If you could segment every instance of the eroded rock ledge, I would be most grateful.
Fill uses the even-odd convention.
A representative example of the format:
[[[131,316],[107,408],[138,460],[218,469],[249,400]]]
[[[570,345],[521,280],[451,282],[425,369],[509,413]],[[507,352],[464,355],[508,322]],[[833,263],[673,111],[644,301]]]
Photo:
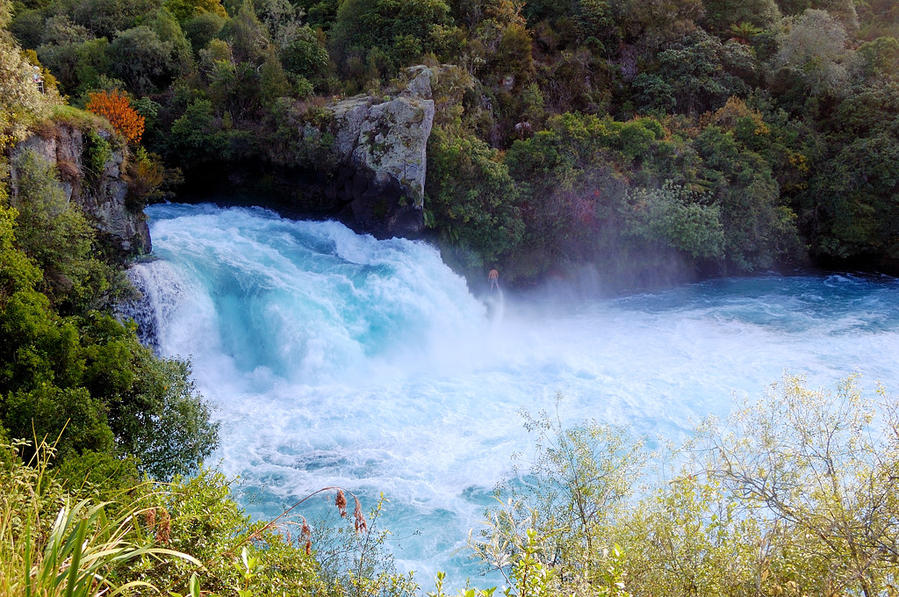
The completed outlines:
[[[76,203],[91,220],[102,236],[110,245],[124,256],[149,253],[151,246],[150,237],[145,215],[141,212],[130,209],[127,202],[128,186],[122,175],[122,170],[125,157],[123,149],[113,147],[100,172],[89,183],[84,162],[85,143],[84,132],[79,128],[69,124],[59,123],[45,129],[17,145],[13,151],[13,156],[26,151],[32,151],[55,165],[59,174],[59,180],[68,200]],[[11,171],[12,189],[16,193],[16,172],[14,166]],[[96,133],[108,140],[110,134],[101,130]],[[15,165],[15,158],[10,161]]]

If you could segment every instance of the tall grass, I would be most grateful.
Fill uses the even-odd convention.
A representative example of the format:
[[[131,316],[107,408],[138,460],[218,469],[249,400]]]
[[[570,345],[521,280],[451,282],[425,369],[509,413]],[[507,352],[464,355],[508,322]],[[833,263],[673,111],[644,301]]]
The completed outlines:
[[[146,511],[132,503],[124,506],[109,502],[94,503],[90,498],[75,502],[46,471],[55,449],[41,440],[29,463],[21,463],[16,453],[23,443],[0,445],[2,468],[0,479],[0,597],[73,597],[112,596],[134,589],[158,592],[151,584],[143,581],[134,581],[118,585],[114,579],[115,567],[142,558],[178,558],[200,565],[194,557],[169,549],[138,544],[142,536],[136,523],[137,517]]]

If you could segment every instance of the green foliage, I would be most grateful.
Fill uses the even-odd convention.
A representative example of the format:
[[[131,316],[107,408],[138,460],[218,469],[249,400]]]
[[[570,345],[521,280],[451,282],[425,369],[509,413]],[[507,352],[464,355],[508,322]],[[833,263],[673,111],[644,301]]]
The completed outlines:
[[[623,507],[638,479],[644,460],[640,444],[627,437],[623,430],[590,422],[575,428],[563,429],[558,418],[542,413],[539,418],[525,417],[525,428],[535,436],[536,458],[525,468],[516,468],[518,480],[499,488],[501,506],[493,511],[487,529],[473,546],[488,565],[503,572],[521,595],[542,594],[607,594],[616,587],[618,573],[610,574],[610,566],[616,569],[616,554],[602,552],[609,531],[624,512]],[[528,587],[528,579],[545,586],[534,594],[535,587]]]
[[[819,211],[815,216],[817,246],[815,251],[825,255],[841,258],[854,257],[872,252],[894,258],[899,257],[899,229],[896,225],[896,216],[899,211],[897,196],[899,192],[899,147],[894,136],[884,131],[869,136],[861,137],[846,144],[827,162],[828,170],[816,173],[810,188],[810,193],[819,193],[816,203]]]
[[[55,123],[68,125],[80,129],[88,131],[106,131],[108,134],[112,132],[111,127],[106,119],[91,112],[68,105],[55,106],[52,112],[51,121]]]
[[[714,31],[719,32],[727,31],[730,26],[745,23],[764,29],[773,26],[780,18],[780,11],[774,0],[703,0],[706,14],[706,20]]]
[[[88,499],[79,500],[64,494],[63,489],[50,475],[49,464],[54,457],[54,449],[43,441],[37,446],[32,459],[26,465],[17,458],[16,449],[22,447],[22,443],[10,444],[4,442],[0,447],[5,456],[0,483],[3,499],[0,503],[0,590],[9,595],[38,595],[50,597],[89,597],[108,590],[114,594],[140,588],[159,591],[145,581],[115,582],[115,569],[149,558],[157,558],[163,561],[178,559],[198,566],[198,561],[191,556],[158,546],[141,546],[135,540],[136,521],[141,507],[135,503],[121,507]]]
[[[83,0],[70,7],[70,16],[75,23],[88,29],[98,38],[104,37],[111,40],[116,37],[116,33],[126,30],[137,25],[139,20],[153,12],[155,8],[155,2],[151,0]]]
[[[84,141],[82,157],[82,163],[85,174],[89,181],[95,183],[99,182],[106,168],[107,164],[112,158],[112,149],[108,140],[93,130],[89,130],[84,135]]]
[[[858,50],[858,55],[862,61],[865,77],[883,77],[896,79],[899,74],[899,40],[893,37],[879,37],[862,45]]]
[[[168,142],[171,151],[180,154],[187,160],[194,163],[213,160],[220,155],[224,148],[224,140],[219,131],[212,107],[212,103],[208,100],[197,100],[190,105],[184,113],[172,124],[171,133]]]
[[[221,33],[221,37],[229,41],[235,60],[241,62],[250,62],[256,64],[260,63],[265,58],[268,41],[268,32],[257,16],[251,1],[245,0],[236,16],[227,22]]]
[[[172,60],[172,55],[175,49],[171,42],[163,41],[157,33],[148,26],[143,25],[119,33],[108,49],[112,60],[111,73],[123,80],[138,95],[145,95],[170,82],[177,71],[178,66]]]
[[[329,64],[329,56],[327,50],[311,28],[305,27],[299,29],[294,39],[281,50],[281,59],[286,71],[313,80],[323,77],[327,72]]]
[[[4,207],[0,221],[0,261],[4,266],[0,284],[0,421],[12,438],[56,437],[65,429],[57,450],[64,459],[85,451],[138,457],[141,470],[162,479],[191,470],[211,452],[217,440],[217,425],[211,423],[208,405],[195,393],[186,364],[158,359],[137,341],[133,329],[124,327],[110,316],[87,310],[87,305],[101,299],[103,284],[89,277],[105,266],[89,255],[92,231],[75,207],[66,202],[47,165],[27,151],[16,160],[19,190],[16,196],[19,213]],[[60,307],[76,314],[61,317],[48,297],[39,291],[38,284],[46,285]],[[104,276],[94,276],[108,286]],[[64,281],[69,292],[60,292]],[[43,274],[34,264],[45,266]]]
[[[178,21],[167,9],[160,9],[155,14],[149,24],[162,42],[171,45],[171,50],[169,58],[174,76],[182,76],[190,74],[194,66],[192,48]]]
[[[749,88],[742,77],[751,78],[756,68],[750,50],[744,45],[734,42],[723,43],[715,37],[698,31],[682,41],[672,44],[658,55],[656,66],[651,72],[640,73],[633,81],[637,99],[641,110],[667,112],[672,111],[696,114],[719,108],[731,95],[745,95]]]
[[[804,83],[804,88],[796,91],[820,95],[841,96],[849,79],[849,64],[853,54],[846,50],[847,35],[843,26],[826,11],[809,9],[799,16],[788,20],[788,24],[779,39],[780,48],[775,60],[775,67],[782,69],[778,76],[798,79]]]
[[[472,545],[488,566],[500,569],[517,595],[731,595],[760,594],[785,595],[888,594],[896,579],[894,522],[899,506],[892,482],[899,463],[899,402],[879,390],[875,396],[862,398],[852,380],[842,382],[835,393],[807,389],[801,379],[786,378],[761,401],[737,411],[723,426],[708,421],[678,453],[650,456],[621,431],[589,422],[566,430],[555,417],[526,418],[526,428],[538,432],[536,457],[526,474],[500,488],[500,504],[491,509],[488,529]],[[660,462],[660,471],[646,476],[645,462]],[[641,478],[650,483],[637,494],[631,491]],[[672,475],[664,471],[675,462],[683,467]]]
[[[42,273],[24,253],[15,247],[15,224],[18,213],[15,209],[0,203],[0,304],[3,304],[15,293],[21,290],[29,290],[39,283],[42,277]]]
[[[332,42],[336,56],[345,69],[351,70],[353,60],[358,64],[367,61],[376,63],[382,55],[385,63],[377,68],[380,75],[391,75],[400,67],[409,65],[420,58],[421,53],[432,51],[435,47],[431,32],[434,26],[449,24],[449,6],[441,0],[347,0],[339,4],[332,34]]]
[[[158,586],[177,588],[188,586],[195,573],[203,590],[223,595],[232,594],[238,589],[253,595],[312,595],[325,593],[326,585],[319,576],[315,559],[272,528],[265,528],[265,522],[253,522],[234,502],[227,482],[221,473],[203,471],[189,479],[178,477],[162,492],[150,495],[148,506],[154,510],[154,519],[145,530],[149,537],[158,536],[164,527],[168,545],[177,550],[192,555],[203,563],[204,569],[200,571],[186,562],[145,560],[122,575],[128,579],[147,580]],[[257,539],[246,543],[246,538],[255,532]],[[166,527],[161,526],[163,520],[169,520]]]
[[[94,231],[80,210],[69,202],[57,180],[54,166],[29,149],[15,155],[12,165],[16,175],[16,192],[11,203],[18,211],[18,216],[16,237],[19,245],[44,272],[44,291],[57,303],[68,308],[102,304],[105,292],[110,289],[111,271],[91,254]]]
[[[418,588],[410,577],[391,572],[391,556],[379,553],[384,534],[367,530],[317,529],[316,550],[327,543],[320,535],[346,535],[350,558],[360,565],[332,577],[333,570],[323,570],[309,540],[312,535],[302,515],[293,520],[281,516],[280,523],[299,527],[299,541],[292,540],[285,528],[263,521],[254,521],[234,503],[227,480],[219,473],[206,470],[189,479],[178,477],[168,484],[123,482],[122,478],[99,480],[98,471],[83,468],[93,463],[107,473],[114,462],[88,453],[73,467],[70,457],[59,470],[50,466],[60,459],[55,448],[42,441],[34,448],[22,441],[11,442],[0,436],[0,592],[11,595],[97,595],[97,591],[130,594],[201,595],[237,595],[398,596],[415,595]],[[371,522],[375,522],[380,505],[373,510]],[[360,504],[355,516],[363,517]],[[23,460],[21,453],[34,454]]]
[[[5,150],[11,145],[26,138],[29,126],[37,120],[46,116],[58,100],[54,93],[43,95],[38,91],[31,78],[33,74],[33,67],[22,54],[20,49],[5,29],[0,29],[0,150]],[[8,15],[8,8],[4,0],[1,11]]]
[[[522,211],[525,222],[525,245],[538,248],[544,262],[535,266],[544,270],[575,254],[602,264],[607,272],[624,265],[634,271],[651,267],[657,257],[667,253],[681,256],[689,267],[703,267],[707,261],[728,262],[735,271],[750,271],[795,259],[800,252],[794,213],[780,202],[780,190],[765,159],[743,146],[733,134],[708,126],[688,145],[682,140],[665,138],[669,134],[659,121],[647,117],[625,122],[568,114],[549,122],[549,129],[513,145],[507,156],[510,172],[523,189]],[[734,122],[748,142],[753,142],[761,124],[750,118]],[[618,172],[630,172],[635,180],[627,185]]]
[[[435,68],[436,124],[458,139],[477,139],[502,152],[471,168],[486,170],[488,160],[510,171],[509,199],[495,205],[515,205],[519,213],[498,217],[470,207],[493,193],[463,195],[479,185],[442,176],[428,213],[454,263],[470,269],[482,260],[503,262],[509,278],[535,278],[564,263],[593,261],[608,271],[648,271],[669,255],[688,272],[750,271],[789,264],[806,253],[823,265],[853,259],[853,268],[895,268],[893,147],[897,113],[889,87],[899,69],[899,14],[890,0],[616,0],[512,1],[299,0],[27,0],[16,7],[10,30],[39,57],[65,93],[82,102],[92,90],[120,88],[156,106],[144,136],[147,151],[160,155],[164,163],[129,176],[151,182],[183,168],[188,183],[210,175],[223,159],[243,168],[310,168],[323,180],[332,180],[336,157],[327,150],[335,130],[306,131],[302,114],[350,93],[392,94],[401,67],[424,62]],[[29,97],[4,101],[11,111],[0,113],[0,144],[18,141],[47,112],[45,99],[27,81],[28,68],[8,34],[3,35],[9,82]],[[656,199],[665,182],[712,199],[709,203]],[[624,194],[634,197],[644,188],[646,208],[634,212]],[[727,107],[738,100],[753,107],[734,118]],[[447,211],[448,204],[463,205],[461,220]],[[723,140],[707,130],[711,124],[722,129]]]
[[[195,53],[199,53],[204,48],[216,37],[223,28],[225,23],[225,18],[215,13],[203,12],[188,20],[183,26],[183,30],[186,37],[190,42]]]
[[[191,380],[189,366],[184,362],[158,358],[147,348],[136,342],[133,330],[125,328],[111,317],[95,315],[83,323],[81,333],[86,364],[82,382],[92,395],[102,397],[106,405],[109,426],[117,439],[117,446],[128,454],[137,455],[142,470],[159,479],[167,479],[176,474],[187,474],[210,454],[217,441],[218,425],[210,422],[210,407],[197,393]]]
[[[801,593],[839,593],[882,594],[896,581],[895,543],[891,520],[895,520],[897,503],[892,477],[899,465],[899,442],[896,400],[880,389],[873,396],[862,397],[852,377],[840,383],[834,393],[807,388],[801,379],[787,378],[757,405],[750,406],[733,415],[726,429],[709,429],[706,435],[714,456],[708,468],[728,494],[751,508],[762,510],[758,524],[776,540],[771,573],[785,575]]]
[[[721,259],[725,254],[725,234],[718,205],[713,204],[711,197],[700,195],[667,181],[660,189],[637,188],[628,192],[626,199],[627,205],[628,233],[648,244],[658,243],[685,253],[693,258],[706,259]]]
[[[444,240],[457,249],[466,267],[473,268],[497,263],[521,242],[524,227],[517,201],[517,191],[505,165],[500,161],[497,152],[476,138],[458,136],[447,130],[435,129],[429,141],[428,150],[428,177],[426,189],[429,226],[437,229]]]
[[[214,15],[223,19],[228,16],[220,0],[165,0],[163,5],[170,14],[182,24],[186,23],[197,17],[205,15]]]

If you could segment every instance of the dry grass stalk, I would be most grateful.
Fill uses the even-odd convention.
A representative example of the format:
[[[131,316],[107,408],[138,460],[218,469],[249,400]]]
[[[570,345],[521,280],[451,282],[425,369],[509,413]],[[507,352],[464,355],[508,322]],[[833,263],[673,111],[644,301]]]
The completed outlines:
[[[171,537],[171,516],[165,508],[159,508],[158,523],[155,536],[157,541],[163,544],[169,544]]]

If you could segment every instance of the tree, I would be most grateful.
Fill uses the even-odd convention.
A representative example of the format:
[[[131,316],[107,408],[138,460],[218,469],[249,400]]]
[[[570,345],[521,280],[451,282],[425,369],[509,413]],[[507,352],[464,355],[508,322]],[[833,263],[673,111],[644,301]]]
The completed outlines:
[[[216,15],[224,19],[228,16],[226,11],[220,0],[166,0],[163,4],[166,10],[174,16],[182,25],[194,18],[205,14]]]
[[[559,417],[542,413],[535,418],[525,414],[525,428],[535,436],[536,456],[532,462],[516,468],[516,478],[497,489],[501,506],[492,510],[486,532],[472,546],[489,567],[499,569],[509,582],[524,555],[533,558],[532,566],[550,571],[548,593],[522,591],[520,595],[627,595],[617,592],[619,554],[610,531],[614,529],[642,472],[646,457],[641,444],[629,437],[623,429],[588,421],[574,427],[563,428]]]
[[[428,143],[428,173],[426,191],[427,224],[438,231],[442,239],[453,247],[453,253],[460,255],[463,265],[472,269],[499,263],[503,256],[521,243],[524,227],[518,204],[517,191],[505,165],[499,159],[498,153],[473,136],[455,134],[447,130],[434,128]]]
[[[830,595],[850,593],[872,596],[888,593],[895,576],[899,547],[895,539],[899,508],[895,485],[899,467],[899,422],[896,399],[888,397],[881,388],[873,400],[863,399],[852,377],[839,384],[835,393],[805,388],[802,379],[788,378],[772,389],[766,400],[737,412],[724,429],[713,428],[705,435],[713,456],[709,470],[735,500],[764,510],[769,517],[766,527],[773,533],[782,524],[784,533],[775,535],[773,560],[794,558],[792,574],[797,593]],[[806,566],[796,566],[806,557]]]
[[[158,36],[161,41],[171,45],[170,62],[173,76],[182,77],[191,73],[194,68],[194,64],[192,48],[179,23],[166,8],[160,8],[155,14],[148,24]]]
[[[74,22],[87,28],[97,37],[105,37],[112,40],[118,33],[138,25],[142,17],[152,14],[157,9],[157,3],[152,0],[78,0],[73,6],[71,14]]]
[[[682,38],[696,30],[696,25],[704,16],[704,8],[702,0],[621,0],[613,3],[617,19],[625,36],[634,39],[640,38],[642,44],[649,48],[654,49]]]
[[[195,100],[186,110],[172,125],[170,133],[167,140],[169,151],[178,156],[187,164],[196,164],[214,160],[220,158],[225,148],[225,142],[218,122],[215,118],[211,102],[207,100]]]
[[[681,41],[673,43],[658,55],[655,67],[636,76],[633,83],[636,98],[641,110],[673,111],[695,115],[721,107],[729,97],[745,95],[750,88],[742,77],[752,80],[755,73],[755,62],[749,49],[744,45],[734,42],[722,43],[717,37],[698,31]]]
[[[815,95],[827,95],[840,96],[844,91],[849,79],[848,63],[852,53],[846,49],[847,35],[843,26],[825,11],[808,9],[800,16],[786,19],[786,25],[778,40],[780,48],[774,60],[774,67],[787,71],[779,76],[786,77],[795,77],[804,83],[805,89]]]
[[[761,268],[769,268],[785,261],[796,259],[800,246],[796,225],[796,216],[791,209],[781,203],[779,188],[769,166],[759,155],[740,146],[733,134],[710,125],[696,138],[695,147],[703,161],[704,173],[712,188],[724,228],[724,239],[727,258],[738,271],[751,271]]]
[[[241,6],[237,15],[227,23],[221,32],[221,37],[230,42],[235,62],[246,62],[256,65],[261,64],[266,59],[269,40],[267,29],[260,21],[250,0],[245,0]]]
[[[430,30],[436,25],[450,25],[450,8],[443,0],[347,0],[340,3],[332,35],[332,42],[337,58],[345,67],[352,56],[362,61],[374,56],[372,49],[384,53],[387,62],[386,66],[391,73],[399,67],[408,65],[419,57],[421,52],[428,52],[434,48]],[[418,44],[414,58],[408,53],[403,57],[401,48],[409,43]]]
[[[86,109],[107,119],[118,134],[131,143],[138,144],[144,131],[145,119],[131,106],[130,101],[126,94],[118,89],[109,92],[105,91],[90,93]]]
[[[711,196],[691,192],[682,186],[667,181],[662,187],[656,189],[638,188],[629,190],[626,199],[625,219],[627,223],[627,235],[637,238],[648,246],[655,245],[675,249],[695,259],[719,259],[724,257],[725,236],[718,205],[714,205]]]
[[[183,30],[185,35],[190,42],[194,52],[198,54],[221,31],[224,26],[226,19],[214,13],[204,12],[188,20],[183,26]]]
[[[111,44],[109,49],[112,60],[112,72],[123,80],[131,91],[137,95],[146,95],[169,83],[177,71],[177,66],[172,61],[173,44],[162,40],[157,33],[147,26],[143,25],[119,33]]]
[[[815,245],[813,250],[818,255],[839,260],[862,256],[893,259],[899,258],[899,199],[899,146],[894,135],[884,131],[855,139],[839,148],[811,178],[810,192],[815,203]]]
[[[758,402],[739,409],[722,425],[710,420],[678,451],[648,454],[622,430],[589,422],[563,427],[557,417],[526,418],[526,428],[536,434],[536,455],[497,492],[500,504],[490,510],[487,530],[472,545],[489,566],[500,568],[511,582],[523,561],[545,580],[547,594],[625,597],[632,595],[890,595],[897,578],[899,499],[894,487],[899,470],[899,401],[882,390],[864,398],[851,378],[840,383],[835,393],[807,388],[803,380],[787,377]],[[631,491],[641,480],[647,484],[636,498]],[[662,462],[658,471],[646,471],[646,462]],[[671,463],[681,467],[672,475],[664,471]]]
[[[286,71],[313,81],[326,76],[329,65],[329,55],[322,42],[311,28],[304,26],[298,30],[294,39],[281,49],[280,58]]]
[[[715,32],[726,33],[731,25],[737,25],[743,23],[747,23],[763,29],[771,27],[780,19],[780,12],[774,0],[704,0],[706,15],[706,21]]]
[[[899,79],[899,39],[892,37],[880,37],[859,46],[858,54],[862,61],[863,74],[871,79],[890,78],[894,80]]]

